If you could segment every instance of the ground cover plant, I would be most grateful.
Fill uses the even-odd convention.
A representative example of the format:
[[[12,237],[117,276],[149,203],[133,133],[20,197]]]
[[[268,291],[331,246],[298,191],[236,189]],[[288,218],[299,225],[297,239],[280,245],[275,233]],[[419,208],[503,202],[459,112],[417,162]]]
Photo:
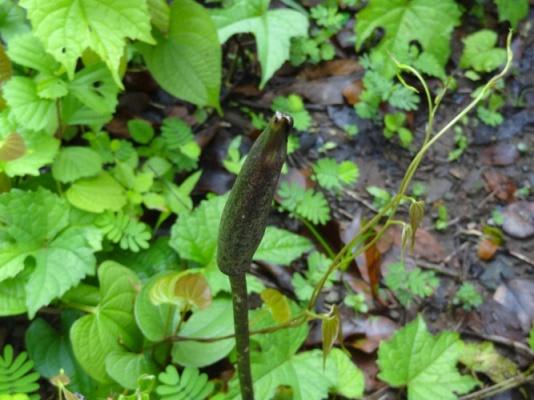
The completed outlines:
[[[261,0],[109,0],[2,0],[0,8],[0,400],[55,399],[218,399],[429,399],[530,398],[534,396],[534,216],[532,159],[534,112],[534,10],[528,0],[368,0],[277,1]]]

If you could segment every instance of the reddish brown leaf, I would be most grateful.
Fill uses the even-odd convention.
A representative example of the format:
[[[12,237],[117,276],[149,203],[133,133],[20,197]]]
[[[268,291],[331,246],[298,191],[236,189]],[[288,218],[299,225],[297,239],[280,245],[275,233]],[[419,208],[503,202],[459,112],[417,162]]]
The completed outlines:
[[[353,105],[359,102],[361,92],[363,91],[363,84],[361,80],[356,80],[351,82],[343,88],[342,93],[344,97],[348,104]]]
[[[486,190],[495,194],[498,199],[507,202],[512,202],[514,199],[514,194],[517,188],[515,182],[511,177],[504,175],[499,172],[495,170],[487,170],[483,172],[483,177],[486,183]]]
[[[363,70],[360,64],[356,60],[348,59],[339,59],[337,60],[327,61],[317,65],[304,68],[298,75],[298,77],[308,80],[313,80],[331,76],[342,76],[351,74]]]
[[[484,261],[488,261],[492,259],[494,256],[498,248],[498,245],[496,244],[491,240],[487,238],[483,238],[479,243],[477,253],[479,258]]]

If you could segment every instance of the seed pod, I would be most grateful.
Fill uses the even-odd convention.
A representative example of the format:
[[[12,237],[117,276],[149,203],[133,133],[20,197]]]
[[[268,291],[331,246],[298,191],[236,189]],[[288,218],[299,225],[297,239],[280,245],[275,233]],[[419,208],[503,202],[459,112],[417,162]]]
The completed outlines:
[[[292,126],[292,117],[277,112],[252,147],[233,186],[223,212],[219,229],[217,262],[220,270],[230,276],[244,274],[248,269],[256,250],[259,245],[264,233],[274,194],[282,167],[286,157],[287,135]]]

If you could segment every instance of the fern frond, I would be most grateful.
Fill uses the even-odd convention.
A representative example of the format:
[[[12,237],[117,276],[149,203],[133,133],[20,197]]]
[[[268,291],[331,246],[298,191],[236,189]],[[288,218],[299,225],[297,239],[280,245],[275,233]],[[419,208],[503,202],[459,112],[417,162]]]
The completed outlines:
[[[27,393],[31,399],[39,399],[35,396],[30,395],[40,388],[37,382],[39,378],[39,374],[32,370],[34,365],[33,361],[29,360],[27,352],[21,352],[15,359],[12,345],[5,345],[2,358],[0,355],[0,396],[12,395],[11,397],[22,396]]]
[[[152,236],[149,226],[121,212],[113,213],[109,211],[98,216],[95,223],[112,243],[118,243],[122,249],[137,252],[141,249],[145,249],[149,247],[149,241]]]
[[[185,368],[180,377],[174,365],[168,365],[166,370],[158,375],[159,384],[156,389],[156,393],[160,396],[161,400],[204,400],[213,392],[214,384],[208,381],[208,377],[205,373],[200,374],[198,369],[190,367]]]

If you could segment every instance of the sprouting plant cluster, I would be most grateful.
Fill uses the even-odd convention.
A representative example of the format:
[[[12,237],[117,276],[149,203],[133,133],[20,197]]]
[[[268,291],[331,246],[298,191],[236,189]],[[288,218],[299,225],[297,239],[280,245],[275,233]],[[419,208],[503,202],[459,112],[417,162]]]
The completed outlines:
[[[416,133],[408,115],[424,101],[412,86],[394,78],[397,72],[413,67],[443,83],[455,80],[444,71],[450,55],[450,35],[463,13],[456,0],[400,2],[387,12],[400,17],[384,18],[383,7],[388,1],[324,1],[308,11],[296,2],[283,2],[287,7],[271,7],[269,0],[234,0],[217,3],[188,0],[75,1],[3,0],[0,5],[0,317],[27,315],[30,322],[24,336],[25,350],[6,344],[0,353],[0,400],[29,400],[52,390],[59,399],[134,399],[191,400],[240,398],[236,376],[223,380],[202,369],[225,359],[235,362],[230,285],[216,265],[218,224],[228,196],[211,194],[201,201],[191,197],[202,176],[202,148],[189,121],[171,115],[155,121],[139,116],[128,119],[120,136],[108,129],[125,88],[128,71],[144,71],[166,92],[197,109],[196,116],[222,114],[221,97],[226,65],[226,44],[243,34],[252,38],[257,52],[249,53],[259,70],[259,88],[263,88],[286,61],[297,65],[335,58],[337,34],[341,30],[356,31],[355,49],[363,54],[364,88],[355,113],[383,124],[384,135],[411,149]],[[401,201],[410,208],[424,192],[408,199],[405,192],[421,158],[434,140],[429,131],[419,157],[396,195],[374,185],[367,188],[378,214],[362,231],[366,240],[354,240],[338,255],[327,246],[317,247],[310,238],[270,224],[253,260],[286,267],[301,265],[290,277],[295,293],[293,300],[253,276],[248,277],[249,292],[259,295],[261,306],[250,311],[254,387],[259,399],[281,398],[286,387],[294,399],[320,400],[332,395],[358,399],[364,392],[364,375],[345,352],[336,347],[340,316],[335,306],[328,314],[316,314],[314,307],[320,290],[340,283],[335,271],[365,247],[372,227],[395,212]],[[407,388],[410,399],[433,398],[424,388],[427,381],[449,398],[455,393],[468,393],[478,382],[458,370],[463,342],[451,331],[432,337],[422,318],[417,318],[379,348],[380,379],[396,388]],[[332,219],[329,198],[335,198],[358,182],[361,168],[352,160],[339,161],[327,154],[336,144],[327,141],[309,167],[310,178],[305,186],[283,177],[276,194],[275,210],[302,223],[320,243],[316,228]],[[499,124],[503,98],[498,89],[490,95],[486,74],[505,64],[507,55],[491,32],[482,30],[466,37],[460,67],[467,78],[481,83],[476,94],[476,117],[488,125]],[[437,285],[435,275],[415,269],[406,273],[399,264],[396,272],[410,274],[408,280],[390,278],[385,284],[401,304],[408,304],[430,295]],[[288,153],[297,152],[303,133],[312,129],[313,120],[301,96],[291,94],[274,98],[272,108],[291,114],[296,127],[288,142]],[[229,173],[238,174],[245,158],[240,135],[231,142],[222,164]],[[513,9],[496,0],[499,18],[515,27],[528,11],[528,1]],[[323,349],[302,349],[310,331],[308,319],[323,321]],[[474,287],[464,286],[453,302],[469,310],[481,304]],[[365,313],[369,307],[363,294],[350,291],[343,302],[357,313]],[[469,143],[458,127],[450,159],[459,159]],[[256,110],[241,108],[257,129],[264,129],[267,118]],[[446,34],[427,42],[437,20]],[[370,47],[376,27],[385,30],[383,38]],[[359,22],[354,29],[346,24],[356,13]],[[408,238],[418,227],[404,223]],[[413,375],[413,365],[427,366]],[[357,127],[349,127],[348,132],[357,136]],[[415,15],[424,15],[421,21],[409,20]],[[430,6],[440,17],[425,12]],[[448,222],[439,215],[436,224]],[[418,352],[422,345],[433,351]]]

